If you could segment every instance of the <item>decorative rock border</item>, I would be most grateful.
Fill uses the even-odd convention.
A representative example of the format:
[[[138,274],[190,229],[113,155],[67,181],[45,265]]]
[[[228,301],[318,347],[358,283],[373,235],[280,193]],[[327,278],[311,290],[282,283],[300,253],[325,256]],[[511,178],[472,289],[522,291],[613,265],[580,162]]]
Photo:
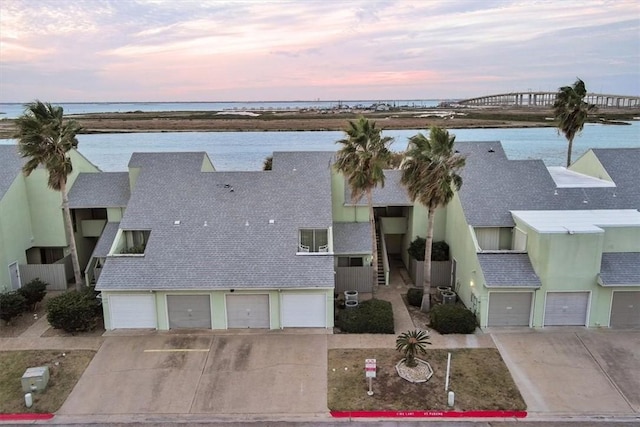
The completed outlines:
[[[426,382],[433,376],[433,371],[429,363],[419,358],[414,358],[418,365],[415,367],[410,367],[406,366],[404,358],[396,364],[396,370],[401,378],[413,383],[419,383]]]

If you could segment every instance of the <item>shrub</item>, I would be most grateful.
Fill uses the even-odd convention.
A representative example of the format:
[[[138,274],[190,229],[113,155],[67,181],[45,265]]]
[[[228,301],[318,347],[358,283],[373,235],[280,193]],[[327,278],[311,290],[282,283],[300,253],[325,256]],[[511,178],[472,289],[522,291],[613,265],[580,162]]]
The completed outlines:
[[[62,329],[70,333],[93,330],[96,327],[100,316],[100,306],[98,301],[94,296],[93,292],[83,291],[71,291],[50,299],[47,304],[47,318],[50,324],[55,328]]]
[[[476,317],[472,312],[462,305],[458,304],[441,304],[434,307],[430,312],[431,318],[431,327],[442,334],[450,334],[454,333],[467,334],[474,333],[476,326]]]
[[[26,302],[25,298],[16,291],[11,291],[4,293],[0,294],[0,319],[1,319],[8,323],[15,317],[25,311],[26,307]]]
[[[342,331],[349,333],[369,333],[394,334],[394,327],[392,307],[391,303],[387,301],[372,299],[360,303],[358,307],[354,308],[347,308],[338,312],[338,325]]]
[[[439,241],[432,244],[432,253],[431,257],[432,261],[449,261],[449,247],[447,243],[443,241]]]
[[[424,256],[426,243],[426,239],[417,236],[410,244],[408,249],[408,253],[410,256],[418,261],[424,261]],[[432,242],[432,250],[431,261],[445,261],[449,260],[449,246],[445,241]]]
[[[424,259],[426,240],[421,237],[416,237],[410,244],[408,250],[408,254],[413,258],[418,261],[424,261]]]
[[[407,298],[409,305],[417,307],[421,307],[423,295],[423,288],[409,288],[407,294]]]
[[[25,298],[27,307],[32,307],[43,299],[46,294],[46,289],[47,283],[43,282],[38,278],[36,278],[16,291]]]

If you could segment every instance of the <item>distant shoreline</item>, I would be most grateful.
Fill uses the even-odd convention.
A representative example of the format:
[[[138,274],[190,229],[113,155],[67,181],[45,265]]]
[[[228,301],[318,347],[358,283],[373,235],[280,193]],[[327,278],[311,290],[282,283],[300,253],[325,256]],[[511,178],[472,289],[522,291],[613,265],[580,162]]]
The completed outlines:
[[[344,129],[347,122],[362,115],[376,122],[382,130],[427,129],[432,126],[447,128],[513,128],[554,127],[553,112],[548,109],[526,108],[433,108],[416,110],[404,109],[394,109],[387,111],[356,111],[348,110],[312,111],[227,111],[223,112],[199,111],[96,113],[66,116],[76,121],[83,127],[81,134],[175,132],[256,132],[279,131],[339,131]],[[639,109],[606,109],[598,112],[589,122],[617,125],[627,124],[639,116]],[[0,138],[10,138],[15,131],[13,119],[0,119]]]

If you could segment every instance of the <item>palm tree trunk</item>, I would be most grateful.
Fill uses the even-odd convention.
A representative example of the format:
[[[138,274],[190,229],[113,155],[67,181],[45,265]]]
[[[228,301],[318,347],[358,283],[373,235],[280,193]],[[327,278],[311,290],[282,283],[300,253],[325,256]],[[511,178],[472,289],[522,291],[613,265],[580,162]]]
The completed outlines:
[[[60,190],[62,197],[63,214],[68,243],[72,261],[75,279],[76,290],[81,291],[84,283],[79,263],[75,239],[69,206],[68,196],[66,188],[66,182],[61,179]]]
[[[372,196],[372,191],[370,188],[367,192],[367,196],[369,212],[369,219],[371,231],[372,239],[372,255],[373,275],[372,279],[373,281],[373,285],[375,285],[377,280],[378,267],[377,250],[376,231],[375,224],[375,220],[373,207]]]
[[[573,141],[573,137],[568,139],[568,143],[567,162],[567,168],[571,165],[572,149]]]
[[[425,248],[424,271],[424,279],[423,296],[421,306],[421,311],[428,312],[430,308],[431,275],[431,259],[433,236],[435,208],[429,206],[428,211],[428,222]]]

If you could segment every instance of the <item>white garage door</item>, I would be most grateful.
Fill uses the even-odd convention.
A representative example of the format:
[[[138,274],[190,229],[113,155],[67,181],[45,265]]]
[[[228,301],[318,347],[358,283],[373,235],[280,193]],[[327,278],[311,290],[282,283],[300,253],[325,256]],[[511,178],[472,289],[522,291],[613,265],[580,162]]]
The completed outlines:
[[[610,322],[610,326],[616,328],[640,328],[640,291],[625,291],[615,292],[614,290],[613,295]]]
[[[532,299],[533,292],[490,292],[489,300],[488,326],[529,326],[530,322]]]
[[[544,326],[582,326],[586,325],[586,319],[588,310],[589,296],[589,292],[548,292],[546,295]]]
[[[257,294],[255,295],[226,295],[227,324],[228,328],[270,328],[269,303],[269,296],[266,294]]]
[[[167,300],[169,327],[170,329],[183,328],[211,328],[211,320],[210,295],[168,295]]]
[[[109,306],[111,321],[111,329],[138,328],[157,328],[155,301],[153,294],[140,294],[138,295],[113,295],[109,296]]]
[[[326,295],[322,294],[290,294],[286,293],[282,295],[282,327],[326,327]]]

